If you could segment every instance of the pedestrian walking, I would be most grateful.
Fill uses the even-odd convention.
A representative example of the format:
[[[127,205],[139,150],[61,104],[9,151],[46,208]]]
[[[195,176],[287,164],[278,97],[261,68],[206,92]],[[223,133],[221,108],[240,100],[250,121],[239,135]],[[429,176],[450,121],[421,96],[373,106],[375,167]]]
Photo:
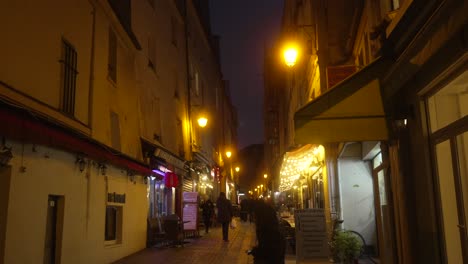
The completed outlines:
[[[232,216],[232,207],[231,202],[227,199],[225,194],[224,192],[220,192],[220,194],[217,200],[216,205],[216,206],[218,210],[217,219],[219,223],[221,223],[222,227],[223,239],[226,242],[228,242],[229,223],[230,223]]]
[[[202,205],[202,215],[205,227],[205,233],[209,233],[209,229],[211,226],[211,220],[213,216],[214,212],[214,205],[210,199],[208,198]]]
[[[271,206],[261,201],[257,201],[254,209],[256,230],[257,244],[249,253],[254,256],[254,264],[285,264],[285,245],[286,247],[285,239],[282,233],[281,234],[278,218],[275,209]]]

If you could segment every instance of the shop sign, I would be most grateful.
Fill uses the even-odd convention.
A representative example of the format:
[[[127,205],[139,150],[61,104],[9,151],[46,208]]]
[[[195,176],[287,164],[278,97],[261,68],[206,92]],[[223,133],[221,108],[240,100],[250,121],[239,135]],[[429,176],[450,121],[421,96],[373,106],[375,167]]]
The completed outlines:
[[[184,169],[185,167],[185,162],[177,158],[170,153],[163,150],[159,148],[157,148],[154,153],[155,156],[163,159],[167,162],[177,167]]]
[[[107,198],[107,202],[116,203],[125,203],[126,199],[126,195],[124,194],[118,194],[114,192],[112,193],[108,193]]]
[[[171,172],[167,172],[165,175],[165,186],[168,188],[177,187],[179,184],[178,177],[175,173]]]

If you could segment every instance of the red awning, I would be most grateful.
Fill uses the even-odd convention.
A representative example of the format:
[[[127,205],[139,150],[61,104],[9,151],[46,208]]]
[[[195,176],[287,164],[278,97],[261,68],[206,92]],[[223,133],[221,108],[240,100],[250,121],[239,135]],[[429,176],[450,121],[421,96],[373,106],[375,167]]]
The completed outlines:
[[[37,118],[33,119],[32,115],[23,114],[16,111],[0,108],[0,124],[3,124],[0,130],[0,135],[18,140],[25,141],[29,143],[40,144],[66,150],[72,152],[82,153],[95,160],[109,163],[119,167],[123,167],[145,176],[152,174],[151,169],[146,165],[108,147],[86,136],[65,128],[60,127],[56,124]]]

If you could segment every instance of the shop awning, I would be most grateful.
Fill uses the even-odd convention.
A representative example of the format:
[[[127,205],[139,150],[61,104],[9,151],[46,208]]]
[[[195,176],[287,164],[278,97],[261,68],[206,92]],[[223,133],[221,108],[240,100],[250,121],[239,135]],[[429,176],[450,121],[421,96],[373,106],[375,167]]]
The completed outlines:
[[[300,144],[312,143],[319,144],[337,142],[385,140],[388,136],[385,114],[380,91],[380,84],[379,77],[382,75],[389,64],[386,60],[380,58],[338,84],[328,91],[296,112],[295,115],[295,143]]]

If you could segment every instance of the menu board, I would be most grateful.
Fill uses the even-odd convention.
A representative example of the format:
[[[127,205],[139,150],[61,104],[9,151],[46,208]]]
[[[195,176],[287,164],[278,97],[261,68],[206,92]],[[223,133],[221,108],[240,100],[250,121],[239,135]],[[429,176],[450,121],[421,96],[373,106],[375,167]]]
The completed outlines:
[[[198,205],[195,203],[185,203],[183,209],[183,214],[184,230],[196,230],[197,228],[197,221]]]
[[[198,193],[196,192],[183,192],[183,199],[184,203],[197,203],[197,201]]]
[[[184,230],[197,230],[198,216],[198,193],[196,192],[183,192],[183,203],[184,201],[183,210],[183,216]]]

